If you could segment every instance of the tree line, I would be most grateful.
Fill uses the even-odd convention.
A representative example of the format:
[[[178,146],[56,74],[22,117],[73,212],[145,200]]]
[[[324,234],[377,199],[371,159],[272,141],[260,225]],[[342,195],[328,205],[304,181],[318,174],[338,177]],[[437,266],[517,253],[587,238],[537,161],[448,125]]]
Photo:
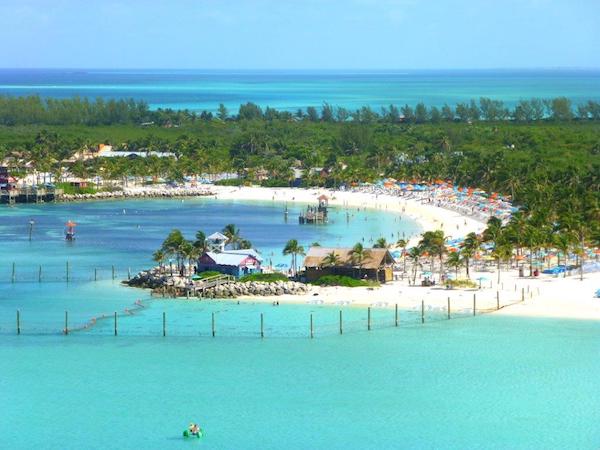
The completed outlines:
[[[225,120],[243,121],[256,120],[308,121],[312,122],[405,123],[479,122],[512,121],[525,123],[544,120],[559,121],[584,120],[600,120],[600,102],[592,100],[576,105],[566,97],[547,99],[536,98],[519,100],[515,106],[511,108],[505,105],[503,101],[484,97],[452,106],[445,104],[441,107],[433,106],[429,107],[422,103],[400,106],[390,105],[377,111],[368,106],[353,110],[324,103],[320,108],[312,106],[292,112],[278,110],[268,106],[264,109],[252,102],[240,105],[237,112],[231,112],[221,103],[215,112],[166,109],[151,110],[145,101],[130,99],[108,99],[98,98],[94,100],[77,97],[65,99],[44,98],[35,95],[18,97],[0,96],[0,124],[9,126],[38,124],[57,125],[87,125],[92,126],[122,124],[171,126],[200,121]]]

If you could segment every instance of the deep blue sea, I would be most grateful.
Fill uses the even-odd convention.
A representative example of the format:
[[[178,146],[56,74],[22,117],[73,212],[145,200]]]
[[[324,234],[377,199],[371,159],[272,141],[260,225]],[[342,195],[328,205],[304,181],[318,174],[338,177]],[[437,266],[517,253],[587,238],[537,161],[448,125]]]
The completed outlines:
[[[520,99],[535,97],[545,98],[566,96],[576,104],[592,99],[600,101],[600,70],[534,70],[408,71],[351,72],[337,71],[318,72],[304,71],[203,71],[181,70],[85,70],[72,69],[46,70],[0,69],[0,94],[11,95],[38,94],[45,97],[64,98],[75,96],[94,98],[133,98],[146,100],[152,108],[168,108],[196,110],[215,110],[222,102],[232,111],[236,111],[239,105],[248,101],[283,110],[320,106],[324,102],[352,109],[368,105],[378,110],[381,106],[423,103],[429,106],[442,106],[445,102],[451,105],[483,96],[501,100],[511,107]]]

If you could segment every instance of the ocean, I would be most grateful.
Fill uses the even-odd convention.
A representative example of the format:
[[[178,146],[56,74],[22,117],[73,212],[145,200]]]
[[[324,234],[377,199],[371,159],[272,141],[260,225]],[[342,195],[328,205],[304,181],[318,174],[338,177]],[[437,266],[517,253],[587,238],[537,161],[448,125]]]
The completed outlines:
[[[324,102],[353,110],[367,105],[377,110],[384,106],[424,103],[428,106],[454,105],[459,102],[487,97],[504,101],[507,106],[514,106],[518,99],[568,97],[575,105],[590,100],[600,101],[600,70],[520,70],[392,71],[351,72],[339,71],[236,71],[154,70],[0,69],[0,94],[17,96],[36,94],[44,97],[67,98],[74,96],[109,99],[132,98],[147,101],[152,109],[165,108],[215,111],[221,102],[232,112],[236,112],[241,103],[253,102],[263,107],[269,106],[282,110],[292,111],[310,106],[320,107]]]

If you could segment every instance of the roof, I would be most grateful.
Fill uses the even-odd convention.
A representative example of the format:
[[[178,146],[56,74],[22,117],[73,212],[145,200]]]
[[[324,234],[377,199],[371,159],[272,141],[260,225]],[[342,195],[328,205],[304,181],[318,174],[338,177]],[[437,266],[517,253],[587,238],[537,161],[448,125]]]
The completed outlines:
[[[337,267],[344,266],[355,266],[352,260],[352,248],[337,248],[315,247],[311,247],[308,252],[304,260],[304,267],[320,267],[325,265],[323,262],[327,255],[333,252],[337,255],[340,261]],[[390,265],[394,262],[393,257],[387,249],[373,248],[365,248],[366,255],[361,268],[368,269],[378,269],[383,266]]]
[[[323,194],[319,196],[318,199],[319,200],[326,200],[330,199],[325,195]]]
[[[251,255],[239,253],[231,253],[225,252],[221,253],[213,252],[206,252],[205,254],[213,260],[217,265],[236,266],[240,266],[247,258],[251,258],[256,259]]]
[[[219,232],[215,232],[206,238],[207,240],[218,241],[228,240],[228,238],[226,236]]]
[[[226,250],[221,253],[236,254],[250,256],[254,257],[256,259],[260,262],[264,261],[263,260],[261,256],[256,249],[238,249],[236,250]]]

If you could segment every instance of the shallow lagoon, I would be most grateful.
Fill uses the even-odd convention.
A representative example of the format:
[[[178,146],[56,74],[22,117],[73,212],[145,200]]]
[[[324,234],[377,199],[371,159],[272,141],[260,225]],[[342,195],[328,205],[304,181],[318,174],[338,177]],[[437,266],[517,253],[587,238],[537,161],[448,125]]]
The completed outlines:
[[[289,237],[297,237],[302,243],[349,244],[393,228],[402,231],[396,217],[381,211],[360,212],[346,225],[344,210],[339,210],[333,224],[326,227],[299,227],[294,219],[297,212],[290,206],[290,220],[285,224],[282,204],[190,200],[102,202],[0,209],[3,254],[14,254],[17,262],[17,283],[10,283],[10,261],[6,260],[0,291],[0,382],[0,435],[6,448],[181,448],[185,445],[201,445],[205,448],[487,448],[597,448],[600,443],[600,324],[596,322],[524,319],[491,315],[437,322],[436,311],[428,312],[428,323],[419,325],[415,311],[402,311],[400,328],[394,328],[391,310],[373,311],[374,331],[366,332],[366,311],[356,308],[343,309],[348,326],[343,336],[336,335],[337,310],[318,305],[272,306],[265,304],[238,305],[233,302],[193,302],[149,299],[143,291],[122,287],[110,277],[110,266],[114,260],[122,279],[126,265],[135,270],[148,265],[148,256],[172,226],[181,228],[189,237],[198,227],[209,232],[231,222],[277,262],[285,262],[279,251]],[[84,323],[93,315],[123,310],[140,297],[148,307],[134,316],[119,317],[119,337],[112,336],[112,321],[101,321],[89,330],[65,336],[58,335],[67,308],[73,325]],[[202,441],[184,442],[180,433],[190,420],[198,420],[207,432]],[[69,218],[81,223],[77,242],[71,247],[62,240],[62,224]],[[15,309],[21,308],[24,334],[15,337]],[[63,271],[66,258],[71,262],[74,280],[66,284]],[[308,339],[308,314],[315,316],[316,338]],[[258,339],[259,314],[265,315],[266,339]],[[217,314],[217,338],[210,337],[210,313]],[[36,222],[32,243],[27,240],[27,222],[31,216]],[[43,265],[46,282],[36,283],[37,263]],[[161,337],[162,311],[167,313],[167,338]],[[102,267],[100,281],[91,281],[93,267]],[[419,230],[413,222],[406,222],[405,234]],[[55,335],[36,335],[51,330]]]
[[[246,448],[340,448],[541,448],[597,448],[600,441],[600,391],[596,383],[600,376],[600,324],[593,322],[531,320],[488,315],[475,318],[315,339],[181,338],[94,337],[82,335],[48,337],[4,336],[0,342],[0,357],[3,361],[0,385],[4,405],[0,412],[0,433],[7,448],[182,448],[187,444],[217,449]],[[189,420],[199,420],[207,433],[201,442],[184,442],[180,435]]]

